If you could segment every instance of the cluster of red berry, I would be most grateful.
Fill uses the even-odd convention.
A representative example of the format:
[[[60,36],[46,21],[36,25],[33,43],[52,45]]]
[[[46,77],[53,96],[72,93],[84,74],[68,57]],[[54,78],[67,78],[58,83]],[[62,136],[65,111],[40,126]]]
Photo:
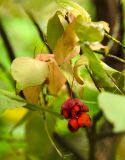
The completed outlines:
[[[89,110],[88,107],[79,100],[80,99],[74,98],[70,98],[66,100],[62,105],[61,109],[61,113],[64,117],[65,119],[69,119],[68,123],[68,127],[71,132],[75,132],[76,131],[81,127],[87,127],[91,126],[91,120],[89,116],[86,112],[90,111]]]

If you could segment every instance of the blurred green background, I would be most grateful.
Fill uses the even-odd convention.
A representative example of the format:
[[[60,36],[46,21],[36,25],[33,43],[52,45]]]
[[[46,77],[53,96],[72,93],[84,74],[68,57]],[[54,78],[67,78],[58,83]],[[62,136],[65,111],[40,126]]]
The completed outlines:
[[[29,10],[32,14],[39,25],[46,35],[46,28],[48,19],[54,14],[59,7],[54,0],[0,0],[0,19],[2,23],[10,43],[14,51],[15,57],[22,56],[28,56],[33,57],[39,53],[46,53],[48,52],[44,44],[41,40],[35,26],[27,14],[26,15],[25,9]],[[15,124],[19,122],[22,118],[28,112],[26,109],[18,108],[13,110],[8,110],[4,113],[1,113],[0,120],[0,160],[57,160],[61,159],[53,147],[45,131],[43,123],[39,115],[31,113],[27,120],[18,127],[14,130],[12,135],[9,133]],[[77,152],[83,154],[87,156],[88,147],[88,143],[84,132],[80,130],[78,133],[71,135],[68,130],[66,126],[66,122],[61,120],[56,121],[56,126],[55,123],[55,119],[48,115],[47,123],[48,123],[50,135],[54,130],[66,139],[72,146],[77,148]],[[5,89],[12,91],[14,90],[14,84],[10,76],[10,68],[11,60],[9,56],[5,45],[0,34],[0,88]],[[96,21],[96,8],[94,4],[91,0],[74,0],[86,9],[91,16],[93,21]],[[91,100],[95,101],[97,97],[97,92],[90,87],[86,87],[85,92],[86,94],[84,98],[87,100],[91,99]],[[125,142],[125,138],[123,138],[122,142],[118,148],[116,160],[125,160],[125,150],[124,146]],[[54,107],[58,111],[60,110],[60,106],[66,97],[63,93],[59,98],[48,97],[51,99],[52,106],[55,101],[57,102]],[[74,148],[70,148],[68,151],[64,146],[59,145],[63,153],[70,155],[64,159],[70,160],[74,159],[70,152]],[[124,0],[123,0],[123,4],[125,4]],[[124,14],[125,16],[125,9]]]

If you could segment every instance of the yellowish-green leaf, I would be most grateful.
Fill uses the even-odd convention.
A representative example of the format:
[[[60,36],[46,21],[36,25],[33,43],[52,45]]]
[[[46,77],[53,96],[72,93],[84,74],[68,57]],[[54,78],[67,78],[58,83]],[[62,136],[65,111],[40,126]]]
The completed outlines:
[[[87,12],[86,10],[76,3],[70,0],[56,0],[60,5],[70,12],[73,12],[71,13],[75,14],[75,16],[81,15],[82,16],[82,20],[88,22],[92,21],[91,20],[90,16]]]
[[[103,24],[94,22],[86,22],[82,21],[82,20],[81,16],[78,16],[76,21],[75,28],[76,33],[80,40],[80,42],[100,42],[102,41],[104,37],[104,32],[105,34]]]
[[[28,57],[18,57],[20,58],[16,58],[12,63],[11,68],[11,73],[15,81],[17,82],[18,90],[21,90],[28,87],[32,86],[36,86],[41,84],[45,81],[48,76],[49,72],[48,64],[45,62],[41,61]]]
[[[60,65],[65,62],[68,61],[79,53],[80,49],[80,48],[78,44],[77,45],[78,39],[74,31],[74,29],[75,21],[71,22],[73,23],[70,23],[66,29],[61,37],[57,42],[56,46],[54,50],[54,55],[56,60],[59,65]]]

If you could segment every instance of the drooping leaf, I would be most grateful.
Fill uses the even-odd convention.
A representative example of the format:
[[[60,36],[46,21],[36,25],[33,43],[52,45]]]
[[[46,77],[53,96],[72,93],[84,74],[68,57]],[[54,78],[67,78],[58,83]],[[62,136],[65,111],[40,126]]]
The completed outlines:
[[[64,29],[62,25],[60,20],[59,15],[60,12],[58,10],[58,13],[57,11],[53,17],[49,19],[47,26],[47,41],[49,45],[52,50],[54,49],[58,39],[59,39],[64,31]]]
[[[48,89],[50,93],[50,94],[55,95],[57,95],[59,91],[63,85],[66,81],[66,79],[58,66],[55,60],[54,59],[54,55],[52,54],[38,54],[36,58],[37,59],[41,61],[47,61],[48,63],[49,69],[48,84]]]
[[[104,37],[104,33],[105,33],[104,31],[103,24],[94,22],[86,22],[82,21],[82,20],[81,16],[78,16],[76,21],[75,28],[76,33],[80,40],[80,42],[100,42],[102,41]]]
[[[107,119],[108,120],[114,125],[114,131],[116,132],[120,132],[125,131],[125,124],[124,126],[125,118],[125,96],[117,95],[109,93],[101,93],[98,98],[98,102],[99,106],[102,110],[103,111],[105,116]]]
[[[87,22],[90,21],[91,21],[90,15],[88,14],[86,10],[76,3],[70,0],[56,0],[57,2],[58,3],[63,7],[70,12],[72,12],[76,15],[75,16],[81,15],[82,16],[82,20]]]
[[[74,72],[74,76],[78,83],[82,85],[84,84],[83,79],[80,77],[79,72],[79,68],[77,67],[75,67],[73,68]]]
[[[84,84],[83,80],[80,75],[79,73],[80,67],[83,67],[84,65],[88,65],[88,59],[83,55],[81,56],[80,57],[75,63],[74,67],[73,68],[74,76],[78,83],[82,85]]]
[[[26,105],[27,103],[24,99],[19,96],[18,97],[15,93],[6,91],[4,90],[0,90],[0,112],[1,112],[7,109],[10,109],[18,107],[22,107]]]
[[[74,31],[75,20],[74,22],[73,20],[73,22],[69,24],[61,37],[57,42],[56,46],[54,50],[54,55],[56,60],[59,65],[60,65],[66,61],[68,61],[79,53],[80,49],[79,45],[77,44],[78,40],[78,39]]]
[[[18,89],[19,91],[25,88],[32,86],[34,86],[42,84],[46,79],[48,75],[49,71],[48,64],[45,62],[33,59],[34,58],[24,57],[18,57],[20,58],[16,58],[13,62],[11,66],[11,73],[14,79],[15,80],[16,80]]]
[[[38,86],[34,86],[26,88],[23,90],[23,93],[28,103],[35,104],[39,103],[38,102],[41,89],[41,85],[36,85]]]
[[[55,95],[57,95],[59,91],[62,87],[66,81],[66,79],[58,66],[54,60],[52,62],[52,60],[48,63],[49,65],[50,73],[48,78],[49,84],[48,85],[48,89],[50,93],[50,94]]]

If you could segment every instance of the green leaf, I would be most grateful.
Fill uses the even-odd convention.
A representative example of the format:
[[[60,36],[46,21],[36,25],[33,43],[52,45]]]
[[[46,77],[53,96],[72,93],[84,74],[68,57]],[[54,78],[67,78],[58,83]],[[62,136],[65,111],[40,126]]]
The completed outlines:
[[[114,131],[116,132],[120,132],[125,131],[125,124],[124,126],[125,118],[125,96],[117,95],[109,93],[101,93],[98,98],[98,102],[99,106],[102,110],[108,121],[109,120],[112,124],[113,122],[114,127]]]
[[[58,10],[58,13],[57,11],[53,17],[49,19],[47,26],[47,41],[49,45],[52,50],[54,49],[58,39],[59,39],[64,31],[64,29],[62,25],[60,20],[59,15],[60,12]]]
[[[103,24],[94,22],[86,22],[82,21],[82,20],[81,16],[78,16],[77,19],[76,26],[75,24],[75,29],[76,33],[80,40],[80,42],[100,42],[102,41],[104,37],[104,32],[105,34]]]
[[[69,12],[73,11],[73,13],[77,15],[81,15],[82,16],[82,20],[87,22],[91,21],[90,15],[88,14],[86,10],[76,3],[69,0],[56,0],[57,2],[58,3],[67,10],[71,11]]]
[[[16,58],[12,63],[11,68],[12,77],[13,75],[14,80],[16,80],[18,89],[19,91],[25,88],[32,86],[34,86],[42,84],[46,79],[48,75],[49,71],[48,64],[45,62],[41,61],[28,57],[18,57],[20,58]]]
[[[92,71],[94,78],[98,83],[98,85],[102,88],[108,88],[113,87],[113,83],[112,85],[111,81],[107,75],[101,64],[101,62],[96,56],[92,50],[87,46],[83,45],[85,46],[82,46],[83,51],[85,55],[88,59],[89,63],[89,66]]]
[[[18,107],[22,107],[26,105],[27,104],[25,100],[22,98],[16,95],[15,93],[6,91],[4,90],[0,90],[0,110],[1,112],[5,110],[5,109],[9,109]]]

